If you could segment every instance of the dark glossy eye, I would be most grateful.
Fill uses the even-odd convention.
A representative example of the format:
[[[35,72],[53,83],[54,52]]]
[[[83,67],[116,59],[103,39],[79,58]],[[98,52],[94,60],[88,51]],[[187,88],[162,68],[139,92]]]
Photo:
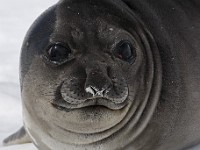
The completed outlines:
[[[47,50],[47,57],[49,60],[50,61],[56,64],[62,63],[63,62],[67,60],[70,56],[72,52],[68,47],[64,46],[60,43],[56,43],[56,44],[50,46]]]
[[[115,50],[115,55],[119,58],[130,63],[131,64],[135,61],[136,55],[136,51],[135,49],[129,41],[121,41],[117,46]]]

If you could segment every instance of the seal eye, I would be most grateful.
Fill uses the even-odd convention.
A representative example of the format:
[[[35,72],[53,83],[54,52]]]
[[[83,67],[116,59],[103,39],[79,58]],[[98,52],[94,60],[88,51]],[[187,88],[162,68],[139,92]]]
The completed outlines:
[[[47,50],[47,56],[50,61],[56,64],[58,64],[66,61],[70,56],[70,55],[72,52],[69,48],[64,46],[59,43],[57,43],[53,45]]]
[[[135,61],[136,55],[136,51],[133,47],[131,43],[128,41],[124,41],[120,42],[117,46],[115,50],[115,55],[119,58],[130,63],[131,64]]]

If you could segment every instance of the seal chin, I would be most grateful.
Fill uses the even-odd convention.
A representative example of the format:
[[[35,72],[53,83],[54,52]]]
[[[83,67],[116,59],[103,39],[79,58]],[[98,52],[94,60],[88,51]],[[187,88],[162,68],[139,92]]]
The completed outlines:
[[[77,104],[72,104],[67,102],[63,99],[59,99],[55,100],[52,101],[52,105],[57,109],[62,110],[68,111],[67,112],[75,109],[88,108],[95,108],[97,105],[97,107],[101,107],[104,108],[102,107],[112,110],[119,110],[124,108],[127,104],[127,100],[123,101],[125,102],[120,103],[116,103],[108,99],[99,97],[100,98],[94,98],[88,99],[81,103]]]

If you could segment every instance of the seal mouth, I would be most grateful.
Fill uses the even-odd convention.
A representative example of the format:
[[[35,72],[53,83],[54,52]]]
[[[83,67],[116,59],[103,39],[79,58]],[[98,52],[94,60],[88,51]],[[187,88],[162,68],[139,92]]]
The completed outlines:
[[[89,93],[84,93],[85,95],[85,97],[80,97],[74,98],[73,95],[71,97],[70,94],[66,93],[68,91],[62,91],[63,85],[64,82],[62,82],[55,92],[55,97],[52,101],[51,99],[51,104],[56,108],[60,110],[64,110],[68,112],[75,109],[88,108],[93,108],[97,106],[99,107],[106,108],[112,110],[119,110],[124,108],[128,103],[128,93],[127,91],[127,95],[121,99],[119,99],[108,97],[104,94],[100,95],[92,95]]]
[[[75,109],[88,108],[102,107],[112,110],[119,110],[124,108],[127,104],[127,100],[123,101],[125,102],[119,103],[115,103],[108,99],[104,98],[95,98],[83,100],[85,101],[78,104],[73,104],[66,102],[64,99],[60,98],[62,99],[57,99],[52,101],[51,104],[57,109],[61,110],[70,111]]]

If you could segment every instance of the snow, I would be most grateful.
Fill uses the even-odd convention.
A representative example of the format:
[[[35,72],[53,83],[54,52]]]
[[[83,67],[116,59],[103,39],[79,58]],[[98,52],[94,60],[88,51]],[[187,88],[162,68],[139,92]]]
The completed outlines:
[[[12,0],[1,0],[0,11],[0,150],[36,150],[36,148],[31,144],[18,145],[5,147],[2,145],[1,141],[8,136],[19,129],[22,125],[22,120],[21,107],[19,77],[18,73],[19,71],[19,61],[20,49],[26,32],[34,20],[45,10],[49,7],[56,3],[59,0],[33,0],[35,1],[19,0],[14,1]]]

